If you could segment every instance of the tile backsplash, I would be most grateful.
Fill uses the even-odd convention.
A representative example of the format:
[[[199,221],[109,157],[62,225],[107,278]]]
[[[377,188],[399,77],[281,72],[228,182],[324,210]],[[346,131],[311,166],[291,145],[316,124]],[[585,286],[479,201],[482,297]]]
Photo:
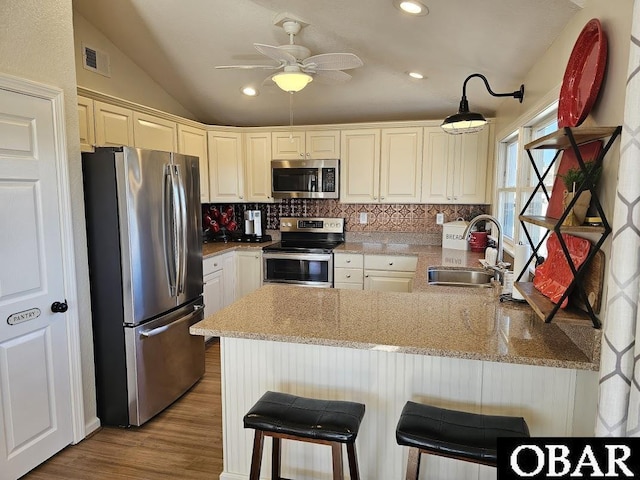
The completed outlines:
[[[268,204],[214,204],[222,211],[227,210],[229,206],[233,208],[235,219],[242,219],[244,210],[260,209],[266,221],[266,229],[271,230],[278,230],[280,217],[338,217],[345,218],[345,229],[349,240],[349,234],[371,234],[390,233],[397,234],[404,233],[419,234],[428,239],[424,243],[437,245],[441,243],[442,227],[436,224],[436,213],[443,213],[445,223],[460,218],[468,220],[480,214],[489,213],[489,205],[447,205],[425,204],[347,204],[334,200],[294,199],[285,199],[278,203]],[[360,215],[363,212],[367,214],[367,224],[360,224]],[[208,207],[203,206],[203,211]]]

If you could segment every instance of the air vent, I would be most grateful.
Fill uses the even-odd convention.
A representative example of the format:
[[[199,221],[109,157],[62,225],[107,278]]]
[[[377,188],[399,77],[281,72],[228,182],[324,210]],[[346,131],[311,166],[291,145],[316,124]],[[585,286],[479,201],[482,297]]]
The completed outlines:
[[[86,69],[110,78],[110,59],[107,53],[86,45],[83,45],[83,67]]]

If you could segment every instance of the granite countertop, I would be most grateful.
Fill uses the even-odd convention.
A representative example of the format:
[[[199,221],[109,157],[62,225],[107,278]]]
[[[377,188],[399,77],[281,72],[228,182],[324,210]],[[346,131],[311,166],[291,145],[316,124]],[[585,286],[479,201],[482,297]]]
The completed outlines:
[[[268,284],[192,327],[192,334],[245,338],[382,350],[513,363],[593,370],[599,370],[599,349],[601,332],[592,328],[542,322],[527,304],[499,301],[501,286],[495,282],[492,288],[451,287],[428,285],[427,267],[482,269],[479,260],[484,254],[425,245],[346,242],[335,249],[335,253],[394,255],[410,255],[418,257],[412,293],[403,293],[334,289],[319,289],[284,285]],[[267,244],[212,243],[203,245],[204,257],[235,250],[258,249]]]
[[[268,241],[270,242],[258,243],[249,243],[231,242],[227,243],[221,242],[204,243],[202,247],[203,253],[203,258],[221,254],[228,252],[240,250],[261,250],[263,246],[269,245],[276,242],[274,241]]]
[[[532,365],[589,370],[598,370],[598,363],[592,361],[556,325],[542,323],[528,307],[499,302],[494,289],[484,289],[445,287],[432,287],[427,291],[404,293],[334,289],[318,289],[284,285],[268,284],[190,328],[192,334],[242,338],[378,350]]]

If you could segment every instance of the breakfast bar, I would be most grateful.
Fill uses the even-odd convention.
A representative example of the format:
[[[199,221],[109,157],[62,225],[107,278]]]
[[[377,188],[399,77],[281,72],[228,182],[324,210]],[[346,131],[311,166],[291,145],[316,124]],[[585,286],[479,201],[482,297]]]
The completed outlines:
[[[268,284],[190,328],[192,334],[219,336],[221,342],[224,469],[221,480],[248,479],[253,431],[243,429],[242,417],[267,389],[313,398],[356,401],[367,405],[357,442],[361,478],[376,479],[402,478],[408,453],[395,442],[395,428],[404,403],[409,400],[477,413],[524,416],[534,436],[593,435],[598,364],[591,351],[570,338],[558,325],[542,323],[527,305],[499,301],[500,285],[489,288],[466,288],[426,285],[426,266],[434,261],[433,251],[420,254],[412,293],[310,288]],[[330,448],[285,441],[282,454],[283,475],[288,478],[330,478]],[[495,469],[444,458],[430,458],[424,469],[428,474],[441,479],[495,478]],[[264,471],[268,471],[269,442],[265,443]]]

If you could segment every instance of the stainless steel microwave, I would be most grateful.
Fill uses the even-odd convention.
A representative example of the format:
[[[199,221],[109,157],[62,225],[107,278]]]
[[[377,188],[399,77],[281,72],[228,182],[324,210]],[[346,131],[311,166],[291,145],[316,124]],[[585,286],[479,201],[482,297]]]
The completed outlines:
[[[313,198],[326,199],[339,198],[339,160],[335,159],[325,160],[318,160],[303,159],[299,160],[271,160],[271,174],[272,194],[273,198]]]

